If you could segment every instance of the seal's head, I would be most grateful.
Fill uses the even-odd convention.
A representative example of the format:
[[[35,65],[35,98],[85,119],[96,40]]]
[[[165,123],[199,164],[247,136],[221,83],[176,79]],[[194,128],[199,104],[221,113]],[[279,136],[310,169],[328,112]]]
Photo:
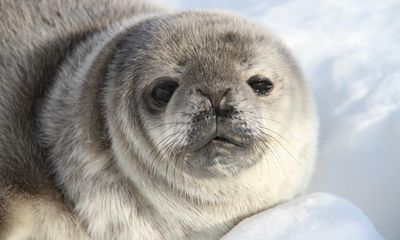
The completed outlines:
[[[113,87],[109,92],[109,119],[112,132],[118,132],[124,145],[133,150],[134,156],[118,159],[126,172],[130,171],[127,162],[138,162],[152,173],[165,176],[172,182],[183,176],[199,179],[221,179],[238,176],[244,172],[264,166],[271,174],[284,176],[289,169],[296,168],[298,172],[310,172],[314,150],[316,127],[314,113],[306,86],[294,61],[282,44],[262,27],[230,14],[195,12],[189,12],[154,18],[139,23],[130,29],[115,55],[108,75],[109,81]]]

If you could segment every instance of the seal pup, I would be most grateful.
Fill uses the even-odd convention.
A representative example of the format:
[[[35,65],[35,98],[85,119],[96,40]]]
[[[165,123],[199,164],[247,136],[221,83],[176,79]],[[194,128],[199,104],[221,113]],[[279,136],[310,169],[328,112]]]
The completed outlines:
[[[95,1],[87,0],[76,2],[43,0],[18,2],[5,0],[1,2],[0,51],[0,238],[8,239],[218,239],[242,219],[295,196],[305,189],[313,170],[317,127],[312,101],[300,71],[291,55],[279,40],[262,27],[230,13],[197,11],[171,12],[139,1]]]

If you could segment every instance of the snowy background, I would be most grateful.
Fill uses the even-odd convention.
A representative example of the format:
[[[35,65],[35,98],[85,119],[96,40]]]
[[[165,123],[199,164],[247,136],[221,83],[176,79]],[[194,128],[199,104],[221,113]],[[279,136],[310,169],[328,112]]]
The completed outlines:
[[[369,219],[365,216],[361,210],[345,199],[330,194],[322,193],[316,193],[302,196],[257,214],[244,220],[227,233],[221,240],[383,240],[382,236],[378,233]]]
[[[314,179],[308,192],[323,191],[333,193],[349,200],[362,209],[384,237],[390,240],[400,239],[400,77],[400,0],[361,1],[345,0],[341,1],[331,0],[320,1],[304,0],[224,0],[220,1],[214,0],[158,0],[171,8],[186,9],[202,9],[207,8],[232,10],[246,16],[270,28],[287,44],[302,66],[315,96],[321,122],[320,131],[320,150],[317,168]]]

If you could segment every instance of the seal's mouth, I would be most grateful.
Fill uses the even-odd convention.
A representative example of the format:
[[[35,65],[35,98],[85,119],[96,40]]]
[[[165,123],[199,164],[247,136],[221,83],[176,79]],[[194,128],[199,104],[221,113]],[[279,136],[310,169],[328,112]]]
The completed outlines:
[[[257,138],[253,134],[250,128],[245,128],[246,124],[226,121],[220,124],[202,124],[194,125],[191,132],[188,135],[188,143],[185,147],[185,157],[183,161],[182,167],[184,171],[191,175],[202,178],[228,176],[232,176],[238,174],[241,170],[251,166],[259,159],[258,151],[253,151],[256,145]]]
[[[243,148],[249,145],[250,143],[242,140],[244,139],[236,136],[231,136],[226,134],[222,134],[212,133],[214,134],[209,134],[208,136],[198,140],[194,145],[193,148],[194,152],[199,151],[207,147],[213,147],[211,146],[220,147],[230,147]]]
[[[204,178],[220,176],[232,176],[237,174],[242,169],[248,168],[255,163],[255,159],[260,159],[252,150],[254,143],[250,136],[245,137],[241,135],[227,132],[220,132],[218,133],[212,132],[201,138],[196,139],[191,146],[194,147],[188,151],[190,151],[182,166],[188,173],[194,176]]]
[[[243,147],[246,146],[242,143],[240,143],[236,141],[233,139],[221,136],[216,136],[212,138],[209,142],[210,143],[214,143],[231,144],[239,147]]]
[[[229,143],[234,144],[234,143],[227,139],[222,137],[217,136],[213,138],[212,141],[216,141],[225,143]]]

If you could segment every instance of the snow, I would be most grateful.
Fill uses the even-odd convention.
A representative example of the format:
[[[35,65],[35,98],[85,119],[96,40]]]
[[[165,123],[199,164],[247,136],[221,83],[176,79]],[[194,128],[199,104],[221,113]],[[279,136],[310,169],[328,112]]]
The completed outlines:
[[[245,239],[260,240],[283,240],[322,240],[378,240],[383,239],[376,231],[371,223],[361,211],[348,201],[329,194],[317,193],[298,198],[263,212],[244,220],[220,240],[241,240]]]
[[[316,100],[321,123],[320,132],[320,149],[316,173],[308,192],[322,191],[336,194],[350,200],[363,210],[386,239],[400,239],[400,173],[400,148],[398,144],[400,135],[400,0],[348,0],[344,1],[328,0],[323,1],[301,0],[204,0],[200,1],[184,0],[159,0],[171,8],[186,9],[213,8],[225,9],[237,12],[267,26],[283,39],[296,57],[303,68]]]

